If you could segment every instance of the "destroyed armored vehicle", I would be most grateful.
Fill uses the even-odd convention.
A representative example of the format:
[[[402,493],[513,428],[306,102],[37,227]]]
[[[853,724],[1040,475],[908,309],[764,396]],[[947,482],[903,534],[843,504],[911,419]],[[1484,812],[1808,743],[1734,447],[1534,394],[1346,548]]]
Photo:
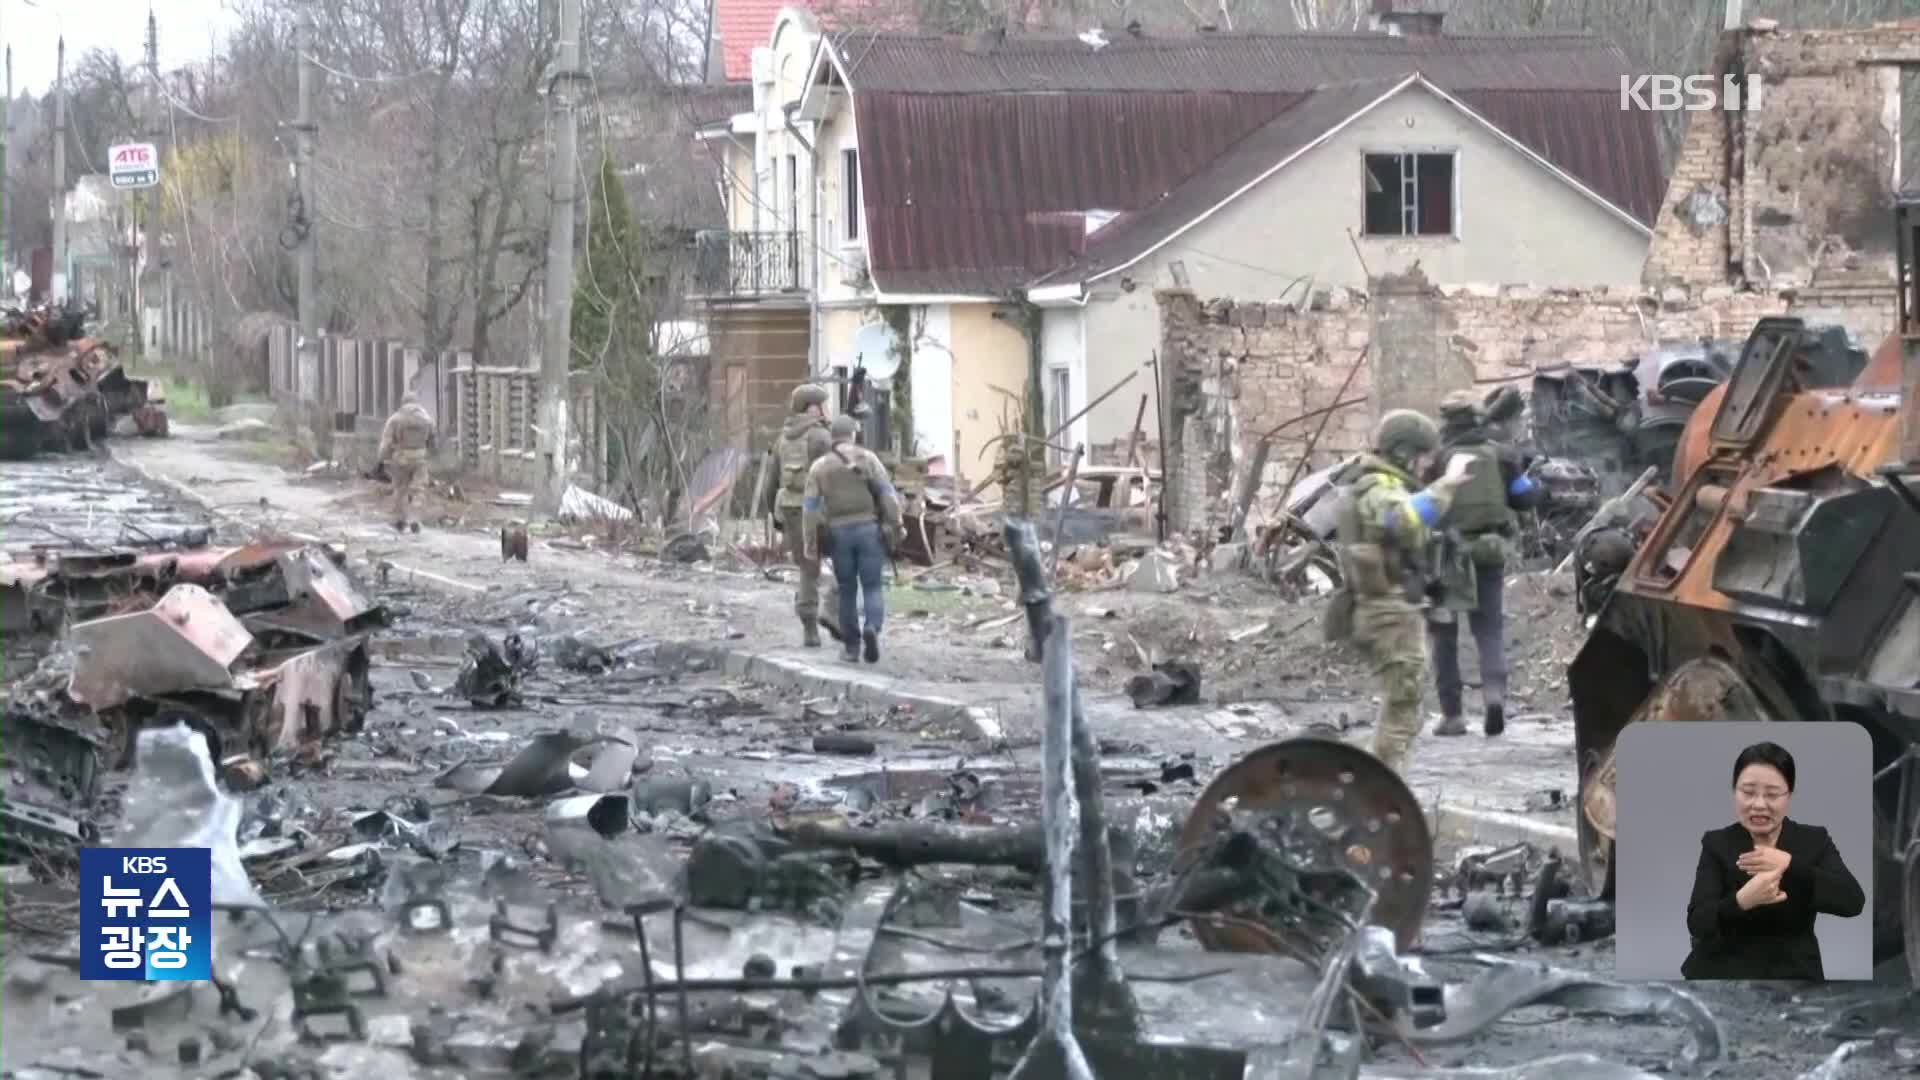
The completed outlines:
[[[1589,879],[1610,888],[1615,841],[1614,748],[1626,724],[1647,721],[1740,719],[1853,721],[1866,728],[1873,742],[1876,865],[1872,906],[1877,961],[1905,952],[1910,973],[1920,983],[1920,732],[1920,284],[1915,277],[1915,249],[1920,246],[1920,202],[1905,201],[1896,208],[1900,281],[1899,328],[1845,386],[1831,384],[1855,362],[1832,335],[1790,318],[1763,318],[1748,338],[1730,379],[1704,395],[1678,443],[1665,508],[1633,555],[1570,669],[1581,799],[1580,841]]]

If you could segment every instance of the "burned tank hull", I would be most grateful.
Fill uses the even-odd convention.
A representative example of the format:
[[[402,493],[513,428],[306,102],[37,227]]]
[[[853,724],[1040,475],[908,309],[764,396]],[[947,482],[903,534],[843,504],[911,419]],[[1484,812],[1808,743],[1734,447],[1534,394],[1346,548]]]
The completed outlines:
[[[1915,424],[1915,340],[1895,333],[1847,388],[1824,387],[1806,360],[1822,343],[1799,319],[1764,319],[1751,333],[1730,379],[1705,397],[1677,446],[1669,501],[1608,598],[1568,674],[1575,712],[1582,856],[1594,888],[1610,888],[1613,845],[1613,750],[1624,727],[1633,722],[1766,719],[1857,721],[1872,737],[1876,780],[1875,944],[1881,961],[1899,953],[1920,924],[1920,774],[1902,764],[1920,740],[1920,424]],[[1920,984],[1920,944],[1906,950],[1910,971]],[[1910,294],[1903,298],[1903,326],[1912,328]],[[1903,227],[1920,220],[1903,206]]]

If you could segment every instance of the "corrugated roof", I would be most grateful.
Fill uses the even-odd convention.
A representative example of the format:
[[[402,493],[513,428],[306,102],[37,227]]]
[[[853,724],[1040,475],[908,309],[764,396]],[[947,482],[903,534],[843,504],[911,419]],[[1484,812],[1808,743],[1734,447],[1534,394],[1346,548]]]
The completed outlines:
[[[882,33],[846,33],[835,38],[855,98],[872,274],[886,292],[1002,293],[1061,268],[1086,249],[1085,211],[1129,213],[1100,232],[1101,243],[1147,228],[1146,213],[1235,147],[1250,159],[1272,151],[1274,164],[1328,116],[1374,84],[1379,91],[1416,72],[1618,207],[1651,223],[1664,189],[1652,114],[1618,109],[1619,77],[1631,70],[1622,51],[1590,36],[1391,37],[1378,34],[1198,35],[1176,38],[1115,36],[1099,50],[1073,37],[1018,34],[981,49],[970,40]],[[1153,220],[1177,217],[1175,205]]]
[[[1293,155],[1305,149],[1347,119],[1376,102],[1407,81],[1403,78],[1361,80],[1324,86],[1298,98],[1279,115],[1233,145],[1195,175],[1143,209],[1121,215],[1088,238],[1083,255],[1047,278],[1061,280],[1080,280],[1120,266],[1150,250],[1157,243],[1230,197]]]
[[[1060,92],[1199,91],[1230,93],[1303,92],[1328,83],[1408,74],[1417,69],[1450,92],[1468,89],[1501,90],[1580,89],[1618,91],[1618,76],[1631,70],[1622,50],[1587,35],[1478,35],[1390,36],[1383,34],[1202,34],[1168,37],[1113,35],[1097,50],[1073,35],[1027,34],[1005,37],[989,48],[973,48],[969,38],[852,32],[835,36],[855,90],[949,94]]]

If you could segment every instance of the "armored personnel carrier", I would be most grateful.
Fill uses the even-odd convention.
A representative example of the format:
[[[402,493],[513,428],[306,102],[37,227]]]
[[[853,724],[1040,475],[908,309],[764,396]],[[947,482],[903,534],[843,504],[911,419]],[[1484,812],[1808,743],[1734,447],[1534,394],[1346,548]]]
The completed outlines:
[[[1614,748],[1624,726],[1634,722],[1704,720],[1853,721],[1867,728],[1873,743],[1876,864],[1872,905],[1878,962],[1905,952],[1908,969],[1920,986],[1920,284],[1914,272],[1920,237],[1920,200],[1903,200],[1895,207],[1899,284],[1898,325],[1849,384],[1834,387],[1820,360],[1830,351],[1820,332],[1795,318],[1767,318],[1753,328],[1727,381],[1710,391],[1690,417],[1676,449],[1665,509],[1635,552],[1570,669],[1581,796],[1581,852],[1592,885],[1610,895],[1614,844]]]

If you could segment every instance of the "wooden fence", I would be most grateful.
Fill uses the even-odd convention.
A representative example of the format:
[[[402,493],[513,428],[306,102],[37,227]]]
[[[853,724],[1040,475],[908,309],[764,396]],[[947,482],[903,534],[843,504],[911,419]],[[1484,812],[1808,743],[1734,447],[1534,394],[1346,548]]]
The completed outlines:
[[[524,367],[476,367],[468,351],[448,351],[432,357],[397,340],[323,338],[311,365],[302,365],[295,351],[295,328],[281,325],[268,334],[264,357],[272,398],[283,403],[313,402],[332,415],[334,434],[373,438],[410,390],[438,423],[443,445],[473,474],[509,486],[532,487],[538,479],[538,440],[534,429],[538,408],[539,372]],[[571,389],[576,471],[587,486],[599,487],[606,476],[605,434],[590,384],[576,372]]]

